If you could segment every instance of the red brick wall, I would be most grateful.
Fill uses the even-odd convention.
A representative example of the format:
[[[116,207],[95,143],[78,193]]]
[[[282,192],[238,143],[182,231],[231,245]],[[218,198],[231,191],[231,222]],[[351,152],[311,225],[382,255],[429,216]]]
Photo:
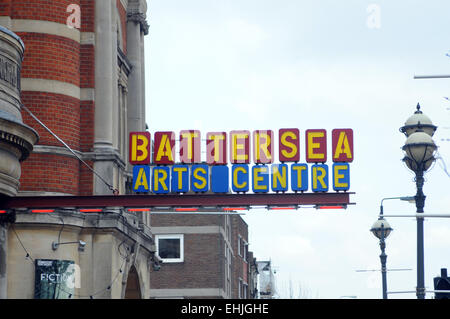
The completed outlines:
[[[73,194],[78,194],[79,188],[79,163],[77,159],[64,156],[60,156],[53,154],[40,154],[32,153],[28,159],[22,163],[22,176],[20,180],[21,186],[21,190],[31,191],[52,192],[59,192]]]
[[[92,195],[93,193],[93,174],[91,170],[84,165],[80,164],[80,168],[79,189],[79,195],[81,196],[85,196]],[[93,162],[91,161],[86,161],[87,164],[91,167],[93,167]]]
[[[63,140],[73,149],[80,150],[80,100],[64,95],[44,92],[22,91],[21,98],[23,104],[29,108],[34,115],[59,137]],[[60,142],[33,119],[30,116],[27,112],[22,112],[24,123],[34,128],[40,136],[39,143],[41,145],[63,146]]]
[[[73,40],[63,37],[48,34],[32,33],[23,33],[18,33],[24,43],[26,48],[22,67],[22,77],[29,78],[39,78],[52,80],[56,80],[73,84],[79,87],[80,83],[80,44]]]
[[[180,263],[167,263],[163,264],[161,270],[157,272],[152,272],[150,276],[151,288],[158,289],[205,288],[223,288],[223,257],[221,252],[224,250],[223,245],[223,238],[218,234],[184,234],[184,262]]]
[[[93,144],[94,140],[94,101],[81,101],[80,106],[80,150],[83,152],[88,152],[92,151]]]
[[[242,256],[239,256],[238,251],[238,242],[239,236],[248,243],[248,227],[244,220],[239,216],[234,216],[231,218],[232,228],[232,246],[234,253],[234,257],[232,261],[232,269],[233,274],[232,277],[232,294],[233,298],[239,298],[239,278],[244,280],[246,276],[245,272],[249,270],[244,264],[245,262]],[[241,245],[241,251],[245,248]],[[248,292],[246,296],[249,296]]]
[[[95,88],[95,49],[93,44],[87,44],[81,45],[76,41],[64,37],[48,34],[18,32],[25,44],[25,54],[21,73],[23,78],[29,78],[59,81],[72,84],[81,88]],[[92,150],[94,136],[94,101],[84,101],[65,95],[41,92],[22,91],[22,103],[28,107],[39,119],[74,150],[88,152]],[[21,191],[32,191],[61,192],[77,195],[92,195],[93,187],[93,179],[92,172],[73,157],[53,154],[40,154],[34,153],[22,166]],[[55,22],[65,25],[72,12],[67,12],[67,7],[72,4],[79,5],[81,10],[81,23],[80,32],[95,32],[95,0],[0,0],[0,15],[8,15],[13,19],[29,19]],[[64,147],[54,137],[32,119],[26,112],[22,112],[25,123],[37,130],[40,136],[39,145]]]
[[[59,0],[55,1],[43,0],[13,0],[12,3],[11,18],[16,19],[24,19],[43,20],[66,24],[67,18],[71,13],[66,12],[67,8],[70,4],[75,4],[80,5],[80,0]],[[83,15],[83,11],[81,14]]]
[[[93,45],[88,44],[86,45],[80,45],[80,65],[79,69],[80,81],[80,88],[95,88],[95,49]]]
[[[159,215],[151,215],[151,225],[155,227],[180,226],[201,226],[218,225],[223,226],[223,216],[217,215],[197,215],[182,214],[178,215],[174,214],[163,214]]]
[[[0,3],[0,16],[10,16],[11,14],[11,0],[2,0]]]
[[[81,14],[81,31],[84,32],[94,32],[95,26],[95,0],[80,0]]]
[[[151,289],[211,288],[220,288],[225,290],[225,241],[222,233],[218,234],[184,234],[184,263],[163,263],[160,271],[152,273],[150,277],[151,283]],[[239,235],[248,243],[248,227],[244,220],[239,216],[231,216],[231,243],[234,256],[232,259],[232,284],[231,298],[238,298],[239,294],[239,278],[243,279],[247,278],[248,266],[240,255],[238,257],[238,237]],[[224,227],[224,216],[216,215],[201,215],[197,216],[193,215],[161,214],[163,215],[152,215],[151,222],[152,227],[194,226],[219,226]],[[249,289],[246,297],[250,297]]]

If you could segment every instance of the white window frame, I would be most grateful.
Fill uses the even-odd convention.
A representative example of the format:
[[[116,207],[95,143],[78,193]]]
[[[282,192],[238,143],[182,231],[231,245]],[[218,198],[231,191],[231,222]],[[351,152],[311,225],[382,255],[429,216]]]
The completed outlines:
[[[164,264],[165,263],[179,263],[184,262],[184,235],[182,234],[166,234],[162,235],[155,235],[156,249],[157,252]],[[162,258],[159,253],[159,240],[162,239],[179,239],[180,241],[180,258]]]

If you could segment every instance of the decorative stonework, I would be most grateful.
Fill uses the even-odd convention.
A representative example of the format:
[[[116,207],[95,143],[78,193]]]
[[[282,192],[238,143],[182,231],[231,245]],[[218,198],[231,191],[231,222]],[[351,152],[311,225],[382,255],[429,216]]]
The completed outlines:
[[[20,111],[21,109],[20,88],[20,75],[21,67],[24,51],[24,44],[17,35],[0,25],[0,195],[13,196],[17,194],[21,172],[20,162],[26,159],[29,155],[38,139],[38,135],[34,130],[23,123]]]
[[[145,13],[135,12],[130,12],[128,13],[127,14],[127,20],[129,21],[133,21],[140,24],[141,28],[141,31],[144,32],[144,35],[147,35],[149,31],[149,25],[146,19],[146,15]]]

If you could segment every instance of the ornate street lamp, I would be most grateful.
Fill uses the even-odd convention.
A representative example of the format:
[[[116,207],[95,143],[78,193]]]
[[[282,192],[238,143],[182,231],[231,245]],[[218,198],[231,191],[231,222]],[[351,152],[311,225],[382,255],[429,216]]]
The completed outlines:
[[[380,259],[381,263],[382,283],[382,291],[383,299],[387,299],[387,280],[386,275],[387,271],[386,266],[386,262],[387,256],[385,252],[385,240],[393,230],[388,223],[381,215],[380,218],[375,222],[370,230],[380,241],[380,246],[381,252]]]
[[[406,121],[405,125],[399,130],[407,136],[405,144],[402,148],[405,153],[403,160],[407,167],[415,173],[415,179],[417,191],[415,198],[417,213],[423,213],[424,206],[426,197],[423,192],[424,178],[424,174],[431,166],[435,159],[434,155],[437,147],[432,138],[437,127],[433,125],[430,119],[420,111],[420,106],[418,103],[416,112]],[[416,294],[418,299],[425,299],[424,274],[423,217],[417,217],[417,281]]]

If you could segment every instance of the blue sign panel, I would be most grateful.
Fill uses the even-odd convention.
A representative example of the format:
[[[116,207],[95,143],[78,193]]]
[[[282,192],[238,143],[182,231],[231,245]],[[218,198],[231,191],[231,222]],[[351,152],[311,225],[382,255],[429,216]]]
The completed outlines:
[[[217,193],[227,193],[229,190],[229,170],[227,166],[223,166],[221,165],[219,166],[215,166],[211,167],[211,188],[212,192]]]
[[[308,168],[307,164],[292,164],[291,167],[291,187],[292,191],[307,191],[308,189]]]
[[[166,166],[155,166],[152,171],[153,175],[152,182],[152,189],[153,193],[158,194],[165,194],[170,192],[169,188],[170,178],[170,168]]]
[[[269,167],[266,165],[256,165],[252,167],[252,188],[253,192],[258,193],[264,193],[269,191],[269,174],[270,176]]]
[[[327,192],[328,190],[329,181],[328,174],[328,165],[324,164],[316,164],[311,166],[311,177],[312,191],[315,192]]]
[[[172,167],[171,178],[171,191],[175,193],[187,193],[189,190],[189,166],[187,165],[173,165]]]
[[[349,190],[350,186],[350,168],[348,163],[336,163],[332,165],[333,171],[333,188],[335,191],[342,190]]]
[[[136,192],[149,192],[150,190],[150,167],[145,165],[137,165],[133,167],[133,191]]]
[[[271,185],[272,191],[283,191],[283,192],[288,190],[288,165],[284,164],[273,164],[275,165],[271,165]]]
[[[195,192],[207,192],[209,189],[209,167],[210,166],[201,164],[199,165],[194,165],[192,166],[191,177],[191,190]]]
[[[243,164],[234,164],[236,165],[232,165],[232,188],[233,192],[248,192],[249,190],[249,165]]]

